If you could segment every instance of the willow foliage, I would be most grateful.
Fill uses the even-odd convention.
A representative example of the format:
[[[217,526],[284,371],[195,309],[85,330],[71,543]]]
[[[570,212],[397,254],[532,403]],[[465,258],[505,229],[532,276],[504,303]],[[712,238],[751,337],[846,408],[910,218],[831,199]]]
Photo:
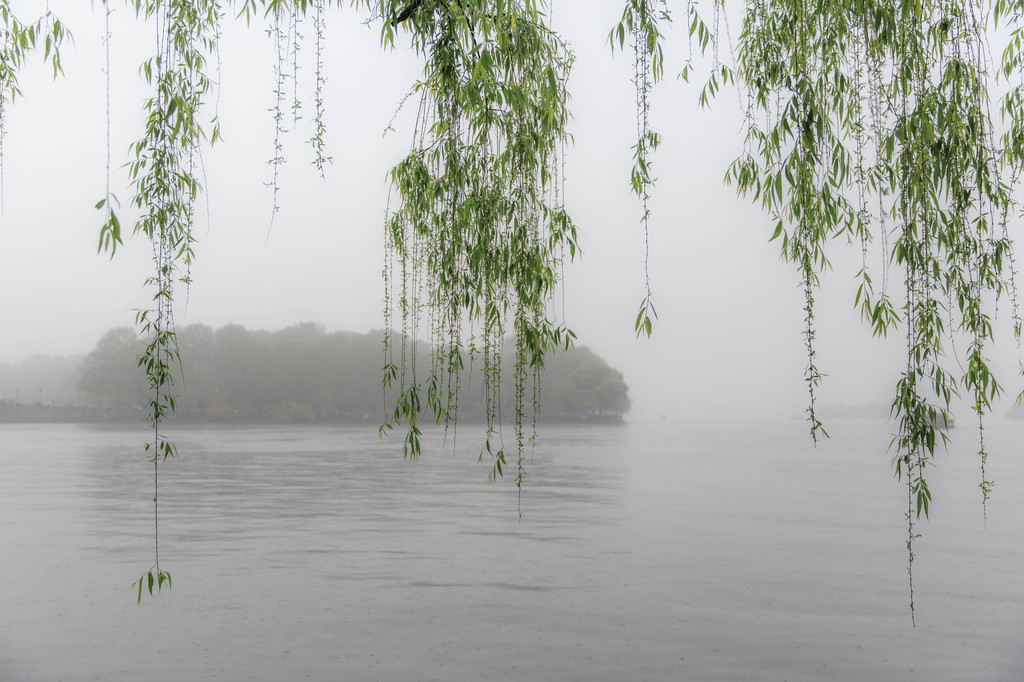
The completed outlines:
[[[406,422],[405,454],[414,458],[420,453],[418,420],[425,411],[444,424],[457,417],[459,388],[465,371],[463,356],[481,365],[488,427],[483,452],[493,456],[493,476],[501,476],[509,461],[498,425],[501,363],[506,335],[514,339],[516,485],[522,486],[528,425],[535,423],[539,374],[545,355],[556,346],[568,344],[573,335],[549,316],[549,304],[554,293],[564,253],[576,254],[576,229],[560,202],[560,167],[568,117],[566,83],[573,56],[564,42],[546,26],[534,3],[465,1],[383,2],[376,6],[384,20],[383,41],[393,44],[396,31],[409,31],[415,50],[424,58],[424,73],[411,92],[419,97],[415,135],[410,153],[389,173],[398,205],[390,214],[384,231],[389,257],[385,270],[388,322],[396,312],[401,320],[401,339],[386,338],[385,386],[398,385],[400,396],[385,429]],[[417,363],[413,341],[421,335],[425,322],[436,351],[428,362]]]
[[[618,25],[610,32],[610,47],[624,49],[628,39],[634,55],[634,83],[636,95],[637,121],[637,141],[633,148],[635,162],[631,177],[632,189],[642,203],[641,221],[644,232],[644,282],[645,292],[634,325],[637,336],[652,334],[653,320],[657,318],[648,268],[650,223],[651,211],[649,207],[650,193],[654,183],[652,155],[661,143],[660,135],[649,126],[651,88],[664,76],[664,56],[661,43],[662,35],[659,24],[671,22],[671,17],[665,0],[629,0]]]
[[[7,111],[16,98],[21,95],[18,76],[19,70],[32,52],[42,49],[43,59],[51,63],[55,77],[62,72],[60,50],[61,45],[72,36],[60,20],[48,10],[39,18],[29,21],[22,21],[10,7],[10,0],[0,0],[0,204],[2,204],[3,186],[3,164],[4,150],[3,143],[6,132]]]
[[[895,471],[907,484],[908,555],[912,567],[915,520],[928,513],[931,497],[926,476],[953,399],[964,394],[978,416],[982,499],[987,500],[992,484],[985,473],[986,455],[981,418],[1002,389],[989,367],[986,351],[993,334],[991,317],[996,300],[1014,289],[1008,220],[1015,206],[1009,181],[1016,173],[1015,160],[996,144],[997,132],[989,110],[990,67],[985,21],[991,7],[980,1],[941,0],[750,0],[746,6],[735,66],[713,73],[706,89],[716,92],[721,78],[737,77],[747,98],[745,146],[726,176],[739,192],[760,202],[775,224],[772,239],[780,241],[782,256],[797,266],[805,298],[806,379],[810,395],[808,417],[813,438],[824,429],[815,412],[815,390],[821,379],[815,352],[814,297],[835,240],[852,244],[863,252],[856,305],[876,335],[885,335],[902,324],[906,335],[906,365],[898,380],[891,408],[899,430],[893,441]],[[868,255],[873,241],[881,241],[883,281],[890,263],[901,271],[904,289],[902,304],[872,280]],[[1005,107],[1018,129],[1015,91]],[[1007,74],[1019,68],[1004,60]],[[693,30],[706,26],[696,17]]]
[[[810,436],[826,435],[814,407],[821,376],[816,358],[815,295],[836,243],[859,250],[862,259],[855,305],[876,335],[905,332],[906,361],[893,395],[895,471],[907,484],[908,555],[912,567],[916,522],[932,502],[926,478],[952,399],[964,396],[978,416],[981,499],[990,495],[982,417],[1003,389],[987,362],[997,302],[1010,298],[1015,333],[1019,334],[1009,223],[1019,212],[1014,193],[1024,162],[1024,0],[747,0],[733,63],[722,63],[723,0],[701,9],[691,0],[684,7],[690,38],[713,61],[699,102],[709,107],[724,85],[735,82],[746,99],[745,141],[726,179],[768,212],[782,256],[796,267],[802,285]],[[408,39],[424,68],[407,99],[417,108],[411,152],[391,169],[392,201],[385,224],[386,328],[384,385],[400,395],[383,429],[404,425],[406,456],[419,456],[421,419],[447,424],[457,418],[459,387],[474,367],[484,378],[489,431],[481,456],[490,453],[495,477],[510,465],[498,422],[501,357],[514,354],[516,484],[523,485],[523,457],[536,415],[539,370],[548,351],[574,338],[550,311],[563,259],[577,254],[577,230],[562,204],[560,171],[569,114],[567,84],[573,53],[549,25],[541,0],[353,0],[374,15],[386,47]],[[133,229],[153,244],[152,308],[138,313],[138,323],[148,342],[138,362],[150,379],[153,471],[175,448],[161,436],[160,423],[175,404],[172,386],[179,359],[173,324],[174,288],[187,283],[195,249],[190,226],[201,187],[196,170],[203,143],[219,137],[215,113],[207,110],[220,23],[228,14],[266,23],[277,53],[272,165],[275,194],[283,128],[298,123],[297,64],[302,20],[312,14],[316,56],[313,133],[309,139],[320,174],[330,160],[325,147],[323,49],[325,10],[340,0],[125,0],[136,13],[156,23],[156,50],[141,70],[153,93],[144,105],[145,129],[129,160],[133,206],[141,216]],[[609,35],[614,48],[633,48],[638,118],[632,186],[641,201],[646,238],[654,152],[662,138],[649,127],[650,89],[664,75],[663,28],[672,18],[663,0],[624,0],[622,19]],[[24,23],[0,0],[0,134],[7,106],[18,93],[17,71],[29,53],[40,48],[58,73],[65,28],[52,14]],[[113,253],[122,238],[113,195],[107,193],[100,247]],[[993,64],[987,39],[988,21],[1005,26],[1010,39],[999,63]],[[645,274],[645,295],[636,320],[637,334],[652,332],[653,295]],[[155,566],[137,582],[139,589],[170,581],[159,565],[159,543]],[[996,74],[1006,81],[995,119],[991,91]],[[417,339],[432,340],[432,356],[417,359]],[[880,279],[870,266],[876,249],[883,253]],[[889,279],[903,283],[902,294],[893,294]]]
[[[137,362],[145,372],[150,387],[146,417],[153,430],[152,439],[144,445],[154,469],[154,566],[136,582],[140,601],[145,580],[151,594],[154,586],[172,585],[169,573],[161,569],[159,558],[159,463],[176,454],[175,446],[160,429],[167,415],[175,409],[174,376],[180,364],[174,321],[175,286],[190,283],[189,269],[194,259],[192,227],[196,201],[200,191],[198,171],[200,147],[205,135],[198,116],[212,83],[206,71],[207,57],[215,50],[221,12],[217,0],[196,0],[164,2],[153,0],[133,0],[134,11],[156,23],[156,52],[142,64],[141,73],[153,91],[144,104],[146,122],[143,137],[132,146],[133,158],[127,163],[133,192],[131,203],[141,214],[132,231],[151,240],[154,271],[144,282],[152,291],[152,307],[137,311],[136,321],[140,334],[147,340]],[[113,251],[121,240],[119,222],[112,208],[112,197],[108,196],[97,207],[107,206],[107,219],[102,228],[100,243]],[[214,121],[211,136],[215,140],[219,132]]]

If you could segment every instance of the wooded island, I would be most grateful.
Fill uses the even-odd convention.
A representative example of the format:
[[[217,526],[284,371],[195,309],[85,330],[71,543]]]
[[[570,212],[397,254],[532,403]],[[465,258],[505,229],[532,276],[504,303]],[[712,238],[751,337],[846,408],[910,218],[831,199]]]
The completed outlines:
[[[393,407],[397,386],[385,393],[381,380],[381,333],[326,332],[320,324],[304,323],[273,332],[250,330],[234,324],[215,329],[198,323],[185,327],[177,334],[183,367],[172,388],[179,402],[171,421],[242,423],[316,423],[381,422]],[[15,365],[0,362],[0,421],[133,421],[141,418],[147,390],[146,376],[137,369],[142,342],[131,328],[121,327],[109,330],[85,357],[33,357]],[[584,346],[550,355],[541,374],[540,420],[544,422],[620,422],[629,409],[628,389],[621,374]],[[482,364],[466,351],[463,385],[449,387],[459,395],[460,419],[483,420]],[[418,365],[428,367],[433,353],[426,344],[415,344]],[[511,381],[501,397],[502,411],[514,410]],[[511,372],[511,355],[501,363],[505,371]]]

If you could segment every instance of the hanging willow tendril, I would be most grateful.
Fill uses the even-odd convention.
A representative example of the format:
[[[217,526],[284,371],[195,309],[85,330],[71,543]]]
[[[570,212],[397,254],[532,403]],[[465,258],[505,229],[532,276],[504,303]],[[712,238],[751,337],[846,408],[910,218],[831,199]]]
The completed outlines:
[[[96,204],[96,208],[104,210],[104,224],[106,228],[101,233],[98,251],[109,250],[111,259],[120,240],[120,225],[113,210],[116,199],[113,195],[110,188],[111,168],[111,82],[110,71],[111,67],[110,48],[112,36],[110,26],[110,18],[113,10],[109,6],[108,0],[104,0],[104,35],[103,39],[105,64],[104,68],[105,80],[105,104],[106,124],[105,128],[106,144],[105,175],[105,190],[104,197]]]
[[[271,180],[266,183],[272,193],[271,227],[280,209],[278,197],[280,188],[279,176],[281,167],[286,161],[283,151],[283,136],[286,131],[284,127],[287,71],[288,50],[289,42],[284,24],[287,20],[290,26],[293,9],[290,3],[276,1],[268,4],[267,12],[272,18],[272,23],[267,32],[273,42],[275,56],[274,67],[275,88],[274,93],[275,99],[272,111],[274,124],[273,157],[267,162],[272,168]]]
[[[315,59],[314,126],[314,131],[309,141],[314,151],[314,164],[322,179],[326,179],[325,168],[333,159],[326,152],[326,136],[327,128],[325,120],[326,116],[325,103],[323,90],[326,82],[326,75],[324,69],[324,57],[323,46],[326,25],[324,0],[315,0],[313,7],[314,13]]]
[[[634,166],[631,176],[632,189],[642,203],[641,222],[644,234],[644,275],[645,295],[640,305],[634,326],[637,337],[642,334],[650,337],[657,314],[654,304],[649,272],[649,249],[650,191],[656,180],[652,174],[652,153],[660,146],[661,136],[649,126],[651,88],[663,77],[664,59],[658,22],[670,23],[671,19],[665,0],[628,0],[621,22],[610,32],[609,41],[614,51],[616,45],[623,50],[628,36],[634,55],[634,84],[636,92],[637,126],[637,141],[634,147]]]
[[[538,407],[529,385],[550,349],[570,343],[573,333],[552,320],[549,311],[563,248],[576,255],[576,229],[556,197],[560,157],[568,115],[565,84],[573,57],[565,44],[550,30],[534,2],[466,0],[370,3],[383,19],[382,42],[393,46],[397,30],[407,32],[425,63],[423,77],[413,87],[419,105],[412,150],[389,174],[397,204],[386,220],[390,306],[402,320],[399,343],[386,338],[385,384],[397,387],[399,396],[383,430],[406,424],[405,455],[414,459],[421,453],[419,421],[426,411],[437,424],[456,420],[465,350],[482,362],[487,433],[481,454],[492,459],[491,480],[502,475],[510,463],[501,435],[501,362],[508,333],[514,346],[515,483],[520,490],[525,480],[524,452]],[[424,317],[432,330],[447,334],[447,344],[435,334],[432,360],[421,367],[416,351]],[[463,334],[468,324],[471,342],[466,344]]]
[[[194,257],[192,229],[195,203],[201,187],[195,169],[200,143],[207,137],[198,120],[201,103],[212,85],[205,73],[207,55],[215,52],[220,10],[217,0],[134,0],[136,12],[155,24],[156,53],[142,64],[141,73],[154,92],[145,102],[146,125],[143,137],[132,146],[133,159],[127,164],[134,194],[132,204],[141,214],[132,232],[145,235],[151,241],[154,270],[145,283],[153,292],[153,307],[137,311],[136,324],[146,344],[137,362],[146,374],[150,391],[145,414],[153,435],[144,446],[154,470],[154,565],[132,585],[141,600],[144,588],[171,586],[171,575],[161,568],[159,552],[159,464],[177,453],[175,445],[163,434],[162,425],[168,415],[175,410],[174,375],[181,370],[174,325],[174,298],[176,285],[190,283],[189,270]],[[107,219],[101,229],[100,245],[113,253],[121,239],[119,223],[107,199]],[[209,139],[214,142],[220,133],[215,121]]]

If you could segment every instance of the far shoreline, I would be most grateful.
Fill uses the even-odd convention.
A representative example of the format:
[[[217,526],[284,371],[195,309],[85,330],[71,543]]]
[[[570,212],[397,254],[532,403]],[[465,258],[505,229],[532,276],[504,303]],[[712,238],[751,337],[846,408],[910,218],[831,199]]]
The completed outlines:
[[[146,423],[142,409],[52,405],[44,403],[23,403],[8,400],[0,402],[0,424],[119,424],[128,425]],[[221,413],[213,415],[197,412],[180,412],[172,414],[163,422],[169,426],[186,425],[222,425],[226,426],[247,425],[281,425],[285,426],[308,425],[341,425],[374,423],[380,425],[384,420],[384,415],[358,414],[337,414],[322,418],[284,418],[274,410],[267,410],[266,416],[240,413]],[[625,415],[615,413],[589,414],[576,415],[540,416],[536,423],[546,425],[618,425],[626,423]],[[468,424],[484,423],[478,414],[459,417],[460,422]]]

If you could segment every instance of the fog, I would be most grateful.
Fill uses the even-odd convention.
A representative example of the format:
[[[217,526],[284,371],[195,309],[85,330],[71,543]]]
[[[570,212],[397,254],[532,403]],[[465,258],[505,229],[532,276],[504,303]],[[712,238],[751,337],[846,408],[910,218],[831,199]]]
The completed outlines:
[[[767,216],[721,181],[729,163],[741,149],[741,105],[737,92],[726,89],[709,112],[698,108],[699,77],[690,85],[673,77],[688,59],[685,20],[671,30],[666,60],[668,78],[654,92],[652,128],[664,135],[655,157],[649,268],[659,318],[651,340],[634,338],[633,321],[644,292],[642,210],[629,185],[635,126],[630,54],[612,56],[606,35],[621,11],[616,3],[557,0],[553,23],[570,41],[578,57],[571,81],[574,141],[567,154],[566,202],[579,228],[583,256],[566,268],[563,290],[555,304],[581,341],[624,373],[633,403],[633,421],[678,416],[743,418],[800,416],[806,405],[803,299],[795,269],[779,260]],[[328,152],[334,159],[323,182],[312,165],[312,25],[307,25],[300,85],[306,119],[286,137],[277,216],[272,219],[269,158],[273,157],[273,44],[257,25],[226,21],[216,102],[224,139],[203,156],[207,193],[199,202],[194,285],[178,294],[177,325],[239,323],[250,328],[278,329],[303,321],[319,322],[331,330],[367,331],[383,327],[382,226],[388,199],[386,171],[405,154],[411,137],[411,108],[396,116],[393,133],[384,134],[399,101],[421,71],[415,57],[406,50],[384,51],[377,30],[354,11],[330,14],[326,42]],[[135,309],[148,306],[150,293],[141,285],[150,268],[149,243],[129,238],[113,259],[95,253],[102,214],[92,207],[105,193],[107,110],[102,11],[78,0],[52,0],[49,5],[74,33],[74,44],[64,47],[64,77],[53,80],[50,69],[34,58],[20,76],[23,95],[5,115],[3,214],[0,223],[0,305],[7,332],[0,337],[0,360],[16,361],[34,353],[85,354],[110,327],[132,323]],[[880,342],[859,322],[853,303],[861,250],[834,244],[833,265],[817,298],[818,366],[827,375],[819,391],[821,404],[888,403],[903,360],[902,335]],[[145,91],[137,66],[151,51],[152,30],[121,7],[112,14],[110,142],[111,184],[126,231],[132,218],[126,173],[127,147],[140,136]],[[1001,310],[998,365],[1012,394],[1018,391],[1016,355],[1005,310]],[[871,264],[879,281],[885,259],[874,253]],[[898,277],[892,273],[890,288],[900,302]],[[11,3],[26,16],[31,2]]]

